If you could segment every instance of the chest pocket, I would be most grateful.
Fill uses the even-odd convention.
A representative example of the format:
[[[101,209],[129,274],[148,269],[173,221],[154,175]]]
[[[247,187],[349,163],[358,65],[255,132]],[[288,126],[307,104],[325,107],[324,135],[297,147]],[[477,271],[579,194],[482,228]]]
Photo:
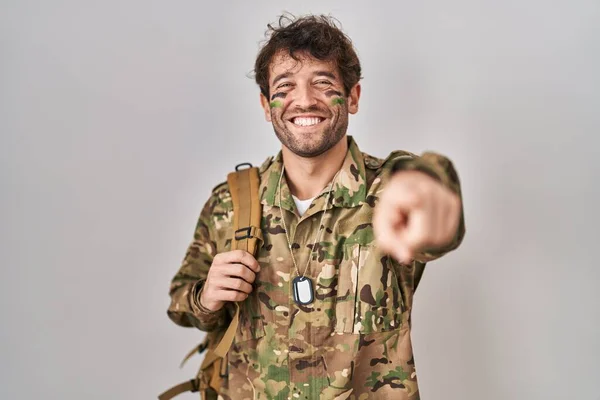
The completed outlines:
[[[364,334],[394,330],[400,328],[404,306],[395,271],[388,259],[381,254],[375,246],[352,243],[344,246],[344,254],[338,270],[338,282],[335,309],[336,321],[334,331],[340,333]]]

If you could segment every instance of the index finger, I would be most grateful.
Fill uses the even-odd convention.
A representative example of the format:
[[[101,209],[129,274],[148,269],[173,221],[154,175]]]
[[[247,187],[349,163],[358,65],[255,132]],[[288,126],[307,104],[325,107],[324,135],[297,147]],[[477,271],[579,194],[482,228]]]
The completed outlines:
[[[244,265],[256,273],[260,272],[260,266],[258,262],[253,255],[246,251],[237,249],[239,250],[235,250],[219,254],[220,262],[227,263],[239,263]]]

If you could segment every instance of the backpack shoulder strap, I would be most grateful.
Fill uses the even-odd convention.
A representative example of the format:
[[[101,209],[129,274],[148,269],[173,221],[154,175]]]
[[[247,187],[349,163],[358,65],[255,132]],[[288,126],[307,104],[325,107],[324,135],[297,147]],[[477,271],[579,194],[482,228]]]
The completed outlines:
[[[236,165],[236,171],[228,174],[227,180],[233,203],[233,229],[234,233],[231,244],[231,250],[242,249],[256,256],[262,238],[261,225],[262,210],[259,195],[259,169],[249,163]],[[224,358],[231,347],[239,324],[239,304],[235,302],[235,312],[228,327],[220,341],[214,349],[208,349],[200,368],[201,371],[209,367],[216,361]],[[168,400],[186,391],[195,392],[199,390],[199,379],[193,379],[174,386],[159,396],[159,400]],[[218,392],[221,382],[219,371],[215,370],[209,379],[211,387]],[[199,350],[202,345],[198,345],[185,357],[184,362]],[[249,168],[240,168],[246,164]]]
[[[258,168],[249,164],[241,164],[236,167],[236,171],[229,173],[227,179],[232,199],[234,213],[233,222],[234,235],[232,239],[231,250],[242,249],[256,256],[259,242],[263,240],[260,226],[262,213],[259,196],[259,181]],[[209,348],[200,369],[206,368],[219,358],[224,358],[231,347],[239,324],[239,304],[235,302],[235,312],[229,326],[218,344],[213,350]],[[250,165],[247,169],[239,169],[243,165]]]
[[[249,164],[241,164],[236,167],[236,171],[228,174],[227,180],[232,199],[234,213],[233,218],[233,226],[234,236],[232,239],[231,250],[241,249],[255,255],[258,249],[258,244],[262,239],[260,224],[261,220],[261,208],[259,196],[259,182],[258,167],[253,167]],[[225,357],[232,344],[239,322],[239,304],[235,303],[236,310],[231,322],[223,337],[212,353],[206,355],[205,360],[206,365],[212,363],[211,357]],[[240,169],[241,165],[250,165],[250,168]]]
[[[258,242],[262,241],[261,226],[261,206],[259,196],[259,176],[257,167],[253,167],[249,164],[241,164],[236,167],[236,171],[228,174],[227,180],[232,199],[234,213],[233,218],[233,224],[234,236],[231,246],[231,250],[242,249],[256,256],[258,247]],[[250,165],[250,168],[240,169],[242,165]]]

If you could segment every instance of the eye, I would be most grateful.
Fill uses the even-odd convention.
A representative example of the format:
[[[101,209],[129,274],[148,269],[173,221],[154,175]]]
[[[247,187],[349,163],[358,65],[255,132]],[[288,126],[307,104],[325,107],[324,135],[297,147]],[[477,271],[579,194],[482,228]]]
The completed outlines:
[[[283,83],[279,85],[278,85],[276,89],[288,88],[292,86],[292,84],[288,82],[284,82],[286,83]]]
[[[328,80],[320,80],[315,82],[315,85],[318,85],[320,87],[325,87],[330,86],[333,84]]]

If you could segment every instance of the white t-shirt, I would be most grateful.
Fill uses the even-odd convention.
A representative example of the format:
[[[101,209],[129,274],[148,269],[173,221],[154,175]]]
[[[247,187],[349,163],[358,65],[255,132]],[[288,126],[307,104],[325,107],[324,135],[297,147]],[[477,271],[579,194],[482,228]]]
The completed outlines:
[[[294,201],[299,214],[301,216],[305,213],[314,199],[315,197],[304,200],[299,200],[296,196],[292,195]]]

